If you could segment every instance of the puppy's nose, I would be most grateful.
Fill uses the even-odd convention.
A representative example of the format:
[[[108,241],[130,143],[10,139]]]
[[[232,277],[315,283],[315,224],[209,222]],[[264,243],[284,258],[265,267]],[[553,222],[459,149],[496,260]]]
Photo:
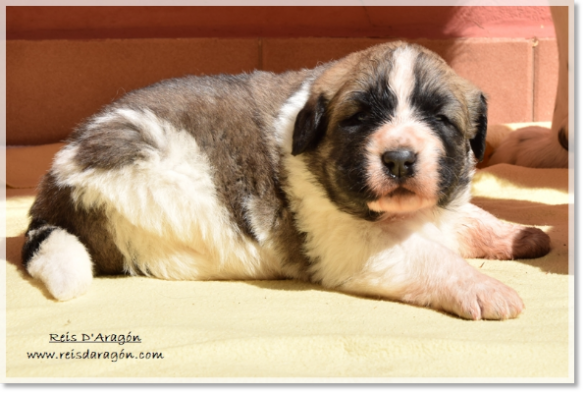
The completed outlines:
[[[385,165],[393,176],[399,179],[411,176],[414,174],[414,165],[416,161],[416,155],[413,151],[406,149],[401,149],[397,150],[387,151],[382,155],[382,160]]]

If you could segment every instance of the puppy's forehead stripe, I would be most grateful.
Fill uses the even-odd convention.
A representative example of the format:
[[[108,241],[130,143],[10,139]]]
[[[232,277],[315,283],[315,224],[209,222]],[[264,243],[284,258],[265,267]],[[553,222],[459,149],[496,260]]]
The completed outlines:
[[[394,52],[392,58],[394,64],[389,79],[389,88],[394,91],[398,100],[398,104],[396,110],[396,115],[397,120],[404,120],[408,118],[411,113],[411,108],[409,102],[410,96],[414,88],[416,79],[413,71],[416,61],[417,53],[409,47],[399,47]]]

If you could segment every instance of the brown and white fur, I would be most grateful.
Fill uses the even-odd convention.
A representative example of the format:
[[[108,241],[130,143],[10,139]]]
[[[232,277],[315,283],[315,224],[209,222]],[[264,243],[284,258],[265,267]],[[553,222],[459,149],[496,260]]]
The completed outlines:
[[[444,310],[469,319],[503,319],[516,317],[523,309],[523,302],[513,289],[471,267],[464,258],[536,258],[549,252],[549,237],[540,230],[503,222],[470,203],[470,183],[476,161],[484,156],[487,102],[479,89],[455,74],[440,57],[422,47],[398,42],[376,46],[314,69],[280,74],[257,72],[235,76],[191,77],[169,80],[128,94],[78,127],[41,183],[23,251],[23,260],[30,275],[43,281],[56,300],[68,300],[87,292],[94,275],[124,273],[176,280],[236,280],[292,278],[314,282],[343,292],[391,299]]]

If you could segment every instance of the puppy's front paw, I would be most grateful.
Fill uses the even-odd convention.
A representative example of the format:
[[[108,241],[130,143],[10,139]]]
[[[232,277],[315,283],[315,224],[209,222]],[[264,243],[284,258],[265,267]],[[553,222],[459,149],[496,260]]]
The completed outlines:
[[[456,314],[463,318],[475,320],[485,319],[500,320],[514,318],[520,314],[524,308],[523,302],[515,290],[500,282],[492,278],[478,272],[471,283],[468,279],[463,283],[459,282],[451,288],[447,290],[453,298],[445,305],[443,305],[443,309]]]

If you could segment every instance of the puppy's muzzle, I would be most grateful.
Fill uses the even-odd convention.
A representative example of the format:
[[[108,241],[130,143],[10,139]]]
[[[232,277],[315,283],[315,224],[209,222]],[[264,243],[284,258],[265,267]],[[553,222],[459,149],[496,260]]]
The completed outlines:
[[[416,161],[416,154],[412,150],[406,149],[398,149],[384,152],[382,156],[382,161],[388,170],[391,177],[398,181],[401,181],[414,175],[414,169]]]

